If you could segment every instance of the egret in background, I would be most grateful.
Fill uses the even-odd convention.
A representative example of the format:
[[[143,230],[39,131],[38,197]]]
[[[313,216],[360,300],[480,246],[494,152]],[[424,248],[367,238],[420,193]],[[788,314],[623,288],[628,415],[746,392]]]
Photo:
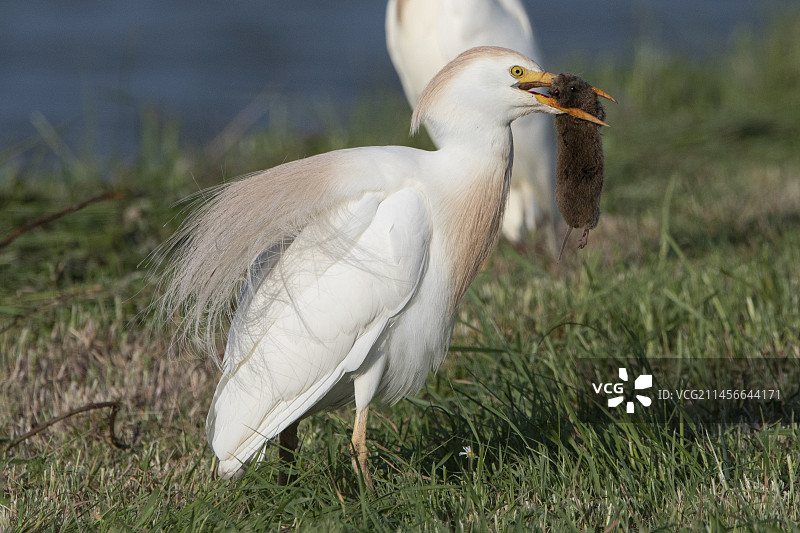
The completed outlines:
[[[519,0],[389,0],[386,15],[386,35],[388,52],[401,81],[406,97],[413,108],[416,104],[425,86],[442,67],[462,52],[475,46],[492,45],[513,49],[541,62],[542,56],[534,39],[532,29],[524,8]],[[531,232],[538,230],[543,232],[549,250],[554,256],[557,251],[557,226],[560,220],[555,204],[555,140],[552,122],[547,117],[534,115],[519,120],[512,126],[515,148],[511,185],[502,230],[505,237],[513,243],[523,244]],[[436,146],[441,146],[443,141],[436,132],[428,130]]]
[[[376,396],[392,403],[422,388],[428,372],[442,364],[450,341],[458,305],[498,237],[509,187],[512,143],[510,122],[530,113],[569,113],[593,122],[597,120],[580,110],[556,108],[554,100],[535,91],[550,84],[553,77],[520,53],[497,47],[479,47],[462,53],[435,76],[421,96],[412,117],[412,132],[424,121],[440,142],[437,152],[397,146],[352,148],[321,154],[256,173],[216,189],[171,240],[175,254],[167,271],[163,310],[170,316],[184,316],[180,331],[213,355],[217,328],[235,304],[219,381],[207,418],[207,438],[219,459],[218,474],[226,479],[239,475],[247,463],[258,458],[266,440],[279,436],[290,453],[297,442],[297,421],[310,414],[356,402],[352,442],[354,466],[362,473],[366,486],[373,487],[367,464],[366,428],[368,407]]]

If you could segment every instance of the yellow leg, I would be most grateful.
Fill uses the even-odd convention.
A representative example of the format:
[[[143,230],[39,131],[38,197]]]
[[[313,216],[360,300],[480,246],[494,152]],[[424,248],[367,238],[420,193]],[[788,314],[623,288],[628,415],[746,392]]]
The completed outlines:
[[[368,411],[368,407],[360,411],[356,410],[352,441],[352,459],[353,467],[357,473],[360,472],[363,477],[365,485],[370,491],[374,491],[374,487],[371,478],[368,467],[368,461],[369,453],[366,444],[366,427]]]
[[[279,436],[279,441],[280,445],[279,452],[279,458],[286,468],[290,471],[294,466],[295,458],[295,454],[298,444],[297,432],[299,421],[295,421],[284,429]],[[293,475],[282,470],[279,473],[279,485],[286,486],[292,481]]]

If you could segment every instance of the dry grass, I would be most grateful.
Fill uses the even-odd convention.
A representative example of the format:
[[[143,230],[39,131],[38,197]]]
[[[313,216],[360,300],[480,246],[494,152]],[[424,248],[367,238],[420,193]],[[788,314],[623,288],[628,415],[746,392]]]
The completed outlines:
[[[47,510],[54,519],[61,513],[82,515],[85,507],[99,504],[91,481],[112,476],[116,483],[114,501],[135,500],[142,490],[162,483],[198,461],[204,463],[202,470],[209,478],[211,457],[186,444],[200,442],[205,415],[216,381],[216,370],[206,361],[171,360],[166,355],[168,346],[163,338],[155,338],[119,321],[104,323],[73,308],[71,320],[57,323],[45,338],[27,329],[1,336],[5,371],[0,389],[0,403],[3,407],[2,425],[6,435],[19,435],[65,412],[94,402],[120,401],[123,406],[116,423],[120,438],[133,445],[132,451],[114,448],[109,435],[108,409],[77,414],[25,440],[6,453],[9,468],[3,470],[5,492],[17,504],[0,515],[5,526],[17,522],[18,514]],[[73,475],[63,476],[62,468],[72,471]],[[175,490],[182,493],[185,489],[176,485]],[[157,454],[147,458],[157,448]]]

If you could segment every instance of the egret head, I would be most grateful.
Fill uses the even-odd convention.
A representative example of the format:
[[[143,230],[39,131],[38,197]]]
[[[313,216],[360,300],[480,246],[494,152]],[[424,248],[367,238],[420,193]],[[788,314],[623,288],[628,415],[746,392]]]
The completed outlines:
[[[579,109],[562,107],[552,98],[538,91],[550,87],[555,75],[545,72],[537,63],[521,54],[504,48],[484,46],[465,51],[447,65],[432,79],[423,92],[412,117],[412,133],[417,130],[422,121],[439,133],[469,130],[489,125],[507,125],[514,120],[529,113],[568,114],[598,123],[598,119]],[[598,89],[598,94],[607,95]]]

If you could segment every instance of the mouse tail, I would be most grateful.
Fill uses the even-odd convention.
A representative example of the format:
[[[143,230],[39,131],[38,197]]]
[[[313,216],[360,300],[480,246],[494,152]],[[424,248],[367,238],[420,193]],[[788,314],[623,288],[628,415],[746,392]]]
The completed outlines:
[[[573,229],[570,225],[566,232],[562,242],[557,261],[557,264],[559,264],[562,255],[569,237]]]

